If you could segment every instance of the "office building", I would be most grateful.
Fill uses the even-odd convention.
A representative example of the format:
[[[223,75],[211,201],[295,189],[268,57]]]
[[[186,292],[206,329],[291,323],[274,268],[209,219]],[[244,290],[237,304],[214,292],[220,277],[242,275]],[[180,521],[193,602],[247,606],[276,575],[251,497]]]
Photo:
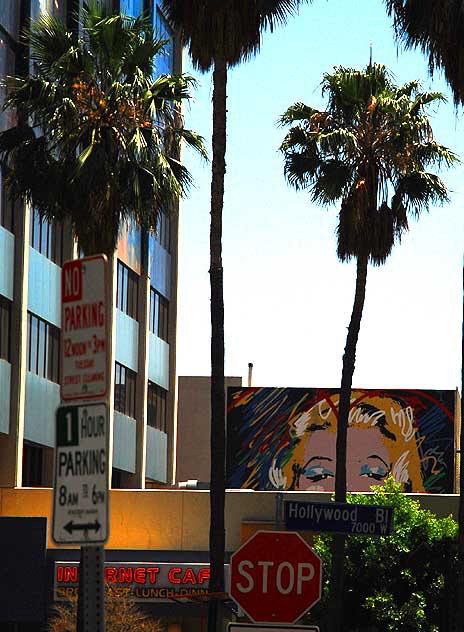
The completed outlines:
[[[8,487],[48,487],[52,486],[55,411],[60,402],[60,276],[63,261],[77,257],[77,247],[67,226],[41,219],[34,208],[18,203],[13,206],[0,181],[0,402],[0,485]],[[142,231],[134,225],[126,226],[120,237],[117,250],[110,264],[110,301],[112,314],[110,388],[110,415],[112,431],[112,486],[118,488],[141,488],[171,484],[173,465],[172,460],[175,378],[177,262],[177,218],[161,213],[156,235]],[[82,0],[3,0],[0,4],[0,72],[2,76],[23,72],[27,65],[27,53],[21,45],[19,34],[30,19],[45,11],[73,25],[73,12],[82,6]],[[146,11],[158,31],[170,40],[164,52],[156,61],[157,73],[180,71],[181,55],[156,0],[123,0],[111,3],[113,9],[134,16]],[[14,124],[14,114],[7,112],[2,115],[1,125],[4,130]]]
[[[123,233],[111,265],[109,289],[112,305],[110,418],[112,433],[112,488],[110,495],[110,535],[106,548],[105,574],[141,601],[140,606],[160,621],[163,632],[200,632],[206,628],[209,548],[209,493],[207,489],[166,489],[174,479],[174,442],[177,255],[177,219],[162,215],[156,236],[147,234],[130,225]],[[79,548],[58,546],[51,539],[54,431],[55,411],[60,402],[60,279],[62,262],[79,256],[69,228],[41,220],[33,208],[11,204],[0,181],[0,553],[2,561],[2,589],[0,593],[0,630],[7,632],[42,632],[50,618],[54,603],[76,589]],[[184,378],[179,417],[178,481],[190,478],[208,482],[209,378]],[[274,529],[282,499],[330,500],[331,491],[273,491],[232,489],[226,493],[226,561],[248,535],[260,529]],[[81,0],[0,0],[0,75],[14,74],[28,67],[18,36],[28,19],[45,10],[71,23],[73,11],[82,6]],[[159,30],[172,36],[155,0],[113,0],[112,7],[134,16],[146,10]],[[441,516],[458,512],[456,494],[417,494],[422,504]],[[181,52],[172,39],[166,55],[156,61],[160,72],[180,69]],[[226,603],[224,619],[235,619],[236,612],[223,594]],[[15,123],[9,112],[0,117],[2,130]],[[229,385],[239,390],[240,378],[231,378]],[[243,444],[237,444],[235,453],[239,456]]]

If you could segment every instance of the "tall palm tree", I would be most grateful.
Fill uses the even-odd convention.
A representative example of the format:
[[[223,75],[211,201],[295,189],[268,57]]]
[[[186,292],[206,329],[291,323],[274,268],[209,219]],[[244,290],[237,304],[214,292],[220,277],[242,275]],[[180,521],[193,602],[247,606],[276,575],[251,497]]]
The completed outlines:
[[[281,117],[282,125],[292,125],[281,146],[284,157],[284,170],[289,183],[298,190],[307,189],[313,202],[326,206],[339,202],[337,237],[337,255],[342,262],[355,259],[357,267],[355,297],[344,350],[338,416],[336,454],[335,501],[346,502],[346,445],[352,378],[355,366],[356,348],[364,304],[368,264],[379,266],[385,263],[394,246],[409,227],[408,215],[418,216],[432,203],[448,201],[447,190],[439,177],[425,170],[430,167],[453,164],[457,159],[453,153],[435,141],[426,113],[427,105],[444,99],[440,93],[420,93],[418,82],[413,81],[401,87],[394,85],[384,65],[370,63],[363,71],[339,66],[323,77],[322,93],[327,96],[327,110],[321,111],[300,103],[293,104]],[[344,536],[335,537],[331,583],[333,594],[331,632],[340,630],[343,583]]]
[[[222,244],[222,220],[224,187],[226,139],[226,96],[227,70],[249,58],[259,50],[263,31],[284,23],[288,15],[293,15],[303,0],[200,0],[163,0],[162,6],[166,15],[187,46],[194,65],[203,72],[213,69],[213,121],[210,242],[211,336],[211,471],[210,494],[210,559],[211,569],[210,592],[224,592],[224,559],[225,539],[224,516],[225,494],[225,391],[224,368],[224,322]],[[214,617],[215,601],[212,599],[209,619],[210,631],[215,629]]]
[[[419,47],[428,58],[429,69],[432,73],[436,69],[443,70],[444,75],[452,90],[456,105],[464,105],[464,22],[463,5],[461,0],[385,0],[388,13],[394,20],[394,26],[397,37],[409,48]]]
[[[409,48],[419,47],[428,59],[429,70],[432,75],[435,69],[441,70],[451,88],[456,107],[464,105],[464,21],[463,4],[461,0],[385,0],[388,14],[394,18],[394,27],[397,38]],[[458,526],[458,542],[457,597],[451,596],[452,609],[455,613],[455,627],[459,630],[464,618],[464,469],[463,465],[464,445],[464,413],[461,406],[459,450],[460,458]],[[462,352],[461,357],[462,364],[461,373],[461,398],[464,392],[464,304],[463,306]],[[464,287],[464,267],[463,269],[463,289]]]
[[[30,47],[32,70],[30,76],[8,78],[5,108],[17,109],[19,124],[0,135],[0,152],[9,187],[13,193],[29,200],[41,215],[49,219],[69,219],[81,247],[87,255],[100,252],[112,255],[122,223],[130,217],[147,228],[155,229],[160,208],[170,209],[177,198],[185,192],[190,182],[190,174],[178,159],[181,139],[206,156],[201,137],[184,128],[180,109],[182,101],[188,98],[194,79],[185,75],[163,75],[154,79],[154,60],[166,42],[155,35],[147,19],[135,19],[109,13],[94,2],[88,2],[82,13],[82,37],[69,32],[65,24],[49,15],[43,15],[33,23],[27,37]]]

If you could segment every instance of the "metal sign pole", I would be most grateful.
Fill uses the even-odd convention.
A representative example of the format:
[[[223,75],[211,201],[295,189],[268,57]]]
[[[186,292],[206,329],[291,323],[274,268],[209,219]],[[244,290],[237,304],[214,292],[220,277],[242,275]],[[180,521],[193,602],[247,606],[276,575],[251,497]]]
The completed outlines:
[[[277,531],[284,530],[284,528],[283,501],[283,493],[279,491],[275,493],[275,527]]]
[[[76,632],[105,632],[105,622],[104,599],[105,592],[104,585],[104,546],[81,546],[79,577],[78,600],[77,623]]]
[[[76,630],[80,632],[105,632],[104,598],[104,543],[108,540],[109,524],[109,416],[108,409],[109,387],[109,363],[108,352],[110,333],[109,321],[110,315],[108,289],[108,263],[105,254],[65,262],[62,267],[61,344],[61,363],[60,396],[65,405],[57,410],[52,538],[57,544],[81,544]]]

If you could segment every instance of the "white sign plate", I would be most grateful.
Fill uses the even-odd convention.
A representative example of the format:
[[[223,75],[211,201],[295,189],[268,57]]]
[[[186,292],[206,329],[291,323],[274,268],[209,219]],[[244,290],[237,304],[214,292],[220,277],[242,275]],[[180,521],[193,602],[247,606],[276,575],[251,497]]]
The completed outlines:
[[[58,544],[102,544],[107,541],[109,532],[108,521],[109,478],[108,467],[109,443],[109,428],[107,406],[101,403],[83,404],[58,407],[56,418],[56,436],[52,538]]]
[[[105,255],[94,256],[65,262],[62,268],[61,359],[61,399],[65,401],[94,399],[103,400],[107,398],[108,389],[107,342],[108,324],[107,295],[107,259]]]

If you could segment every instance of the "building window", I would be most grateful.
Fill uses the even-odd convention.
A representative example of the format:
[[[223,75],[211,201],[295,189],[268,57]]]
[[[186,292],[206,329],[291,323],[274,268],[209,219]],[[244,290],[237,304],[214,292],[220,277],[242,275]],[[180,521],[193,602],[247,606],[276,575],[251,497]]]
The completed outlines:
[[[23,443],[23,461],[22,484],[23,487],[39,487],[43,485],[43,448],[26,443]]]
[[[156,233],[156,239],[164,249],[170,252],[170,218],[168,214],[164,211],[160,211],[157,218]]]
[[[32,209],[31,215],[30,238],[30,244],[35,249],[58,265],[62,265],[63,255],[62,251],[63,239],[63,228],[60,222],[53,221],[51,222],[44,218],[42,218],[36,209]]]
[[[60,369],[60,329],[29,312],[28,313],[27,369],[31,372],[56,383],[59,383]]]
[[[151,287],[150,290],[150,304],[149,325],[150,331],[166,342],[168,342],[168,323],[169,301],[158,292]]]
[[[135,408],[136,402],[136,373],[124,366],[116,362],[115,365],[115,382],[114,405],[115,410],[129,417],[135,418],[136,414]]]
[[[15,75],[16,53],[18,49],[19,22],[20,12],[20,2],[11,0],[10,1],[0,0],[0,76],[3,77]],[[14,110],[10,109],[6,111],[2,111],[2,107],[6,96],[6,85],[0,86],[0,132],[16,124],[16,114]]]
[[[0,359],[10,362],[10,351],[11,321],[11,301],[0,295]]]
[[[160,37],[168,40],[163,50],[155,57],[155,70],[156,76],[163,74],[172,74],[174,71],[174,50],[173,33],[169,26],[167,21],[164,17],[159,8],[154,9],[154,26],[156,34]]]
[[[117,307],[129,316],[136,320],[138,319],[138,275],[132,270],[118,260],[117,281]]]
[[[3,0],[0,4],[0,23],[10,36],[17,40],[19,28],[19,23],[20,3],[15,0]]]
[[[2,171],[0,168],[0,225],[9,231],[13,233],[14,231],[14,218],[15,204],[12,198],[8,195],[8,191],[5,185]]]
[[[166,433],[166,409],[167,391],[155,384],[149,381],[148,383],[147,400],[147,423],[148,425]]]
[[[143,14],[144,10],[144,0],[121,0],[120,5],[120,13],[125,15],[130,16],[135,18]]]
[[[123,472],[121,470],[114,468],[112,468],[111,484],[111,488],[114,489],[121,489],[122,487],[122,476]]]
[[[31,0],[31,15],[32,19],[38,19],[42,13],[47,13],[61,20],[64,20],[66,15],[66,0]]]

